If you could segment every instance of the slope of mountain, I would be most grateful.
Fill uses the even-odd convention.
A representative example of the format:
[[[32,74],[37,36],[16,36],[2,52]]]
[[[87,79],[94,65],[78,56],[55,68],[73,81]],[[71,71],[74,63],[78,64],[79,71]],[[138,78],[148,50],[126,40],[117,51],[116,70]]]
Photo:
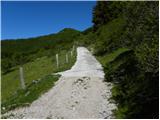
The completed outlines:
[[[2,73],[6,73],[10,71],[11,70],[10,68],[14,67],[14,66],[26,63],[35,59],[38,57],[47,56],[52,56],[56,54],[58,52],[62,50],[66,50],[72,47],[76,42],[76,38],[81,34],[79,31],[69,28],[65,28],[56,34],[52,34],[44,36],[40,36],[40,37],[24,39],[14,40],[4,40],[1,42],[2,48]]]

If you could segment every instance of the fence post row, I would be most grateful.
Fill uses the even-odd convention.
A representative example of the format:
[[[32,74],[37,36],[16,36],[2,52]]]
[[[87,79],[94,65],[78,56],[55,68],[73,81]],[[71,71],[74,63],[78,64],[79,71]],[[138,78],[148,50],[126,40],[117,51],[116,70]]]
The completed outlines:
[[[21,67],[19,68],[20,72],[20,80],[22,89],[25,89],[26,88],[24,78],[23,67]],[[57,68],[59,68],[59,56],[60,55],[56,54],[56,58]],[[66,53],[66,63],[68,63],[69,62],[68,53]],[[71,50],[71,56],[72,58],[73,54],[75,46],[73,46],[73,50]]]
[[[25,89],[26,88],[25,84],[23,71],[23,67],[20,67],[20,80],[22,89]]]
[[[59,56],[60,55],[56,54],[56,58],[57,68],[59,68]],[[75,45],[73,45],[73,47],[71,51],[70,52],[71,58],[72,58],[74,53],[75,47]],[[67,52],[65,58],[66,59],[66,63],[69,63],[69,57]]]

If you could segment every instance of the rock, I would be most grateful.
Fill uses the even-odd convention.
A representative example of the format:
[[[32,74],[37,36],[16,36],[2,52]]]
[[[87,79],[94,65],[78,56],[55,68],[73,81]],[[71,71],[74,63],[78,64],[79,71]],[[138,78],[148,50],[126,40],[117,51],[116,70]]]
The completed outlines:
[[[84,89],[87,89],[87,87],[84,87]]]
[[[74,102],[77,104],[80,102],[76,101]]]

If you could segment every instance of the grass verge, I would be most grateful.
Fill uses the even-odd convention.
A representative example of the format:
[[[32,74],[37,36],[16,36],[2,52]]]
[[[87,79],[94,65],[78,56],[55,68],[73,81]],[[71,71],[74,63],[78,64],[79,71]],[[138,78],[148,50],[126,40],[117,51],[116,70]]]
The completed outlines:
[[[131,50],[127,48],[120,48],[108,54],[106,54],[102,56],[97,56],[98,61],[105,67],[106,65],[107,64],[114,60],[114,59],[124,52]]]
[[[35,80],[27,86],[25,90],[21,89],[18,89],[15,93],[14,95],[10,96],[11,97],[7,101],[2,104],[2,114],[10,110],[20,106],[25,106],[29,105],[41,95],[46,92],[52,87],[53,87],[55,82],[59,79],[60,76],[58,75],[48,75],[44,77],[39,80]]]
[[[112,94],[112,97],[109,99],[112,99],[116,101],[117,103],[117,96],[119,100],[119,98],[121,93],[121,91],[117,89],[117,84],[115,84],[114,80],[118,81],[122,81],[120,79],[122,78],[118,77],[115,79],[113,75],[117,73],[118,74],[122,73],[121,72],[120,70],[117,70],[121,65],[126,63],[127,59],[126,56],[129,57],[129,55],[128,55],[131,51],[130,49],[126,48],[120,48],[116,50],[111,53],[107,54],[103,56],[98,56],[97,58],[103,66],[105,74],[105,81],[110,82],[114,83],[113,84],[113,86],[111,90]],[[116,118],[124,118],[122,115],[124,115],[124,114],[127,110],[127,108],[119,109],[119,105],[118,108],[118,110],[113,110],[113,112]],[[120,113],[124,112],[123,113],[123,114]],[[120,116],[121,114],[121,117]]]

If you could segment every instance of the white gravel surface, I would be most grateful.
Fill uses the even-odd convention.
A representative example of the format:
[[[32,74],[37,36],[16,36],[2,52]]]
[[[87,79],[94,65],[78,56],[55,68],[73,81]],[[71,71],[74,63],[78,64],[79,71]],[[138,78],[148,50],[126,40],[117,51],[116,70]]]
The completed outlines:
[[[6,115],[11,117],[8,118],[54,118],[52,119],[61,118],[69,119],[76,118],[74,119],[87,118],[114,118],[112,114],[112,110],[116,108],[116,106],[113,102],[109,101],[109,99],[111,95],[110,89],[112,88],[112,84],[111,83],[103,82],[104,77],[104,73],[101,65],[95,58],[86,48],[82,47],[78,47],[77,50],[77,60],[74,66],[69,70],[64,72],[60,72],[61,76],[62,75],[60,78],[56,83],[57,84],[46,93],[42,95],[39,99],[35,101],[28,107],[26,107],[18,108],[5,114]]]

